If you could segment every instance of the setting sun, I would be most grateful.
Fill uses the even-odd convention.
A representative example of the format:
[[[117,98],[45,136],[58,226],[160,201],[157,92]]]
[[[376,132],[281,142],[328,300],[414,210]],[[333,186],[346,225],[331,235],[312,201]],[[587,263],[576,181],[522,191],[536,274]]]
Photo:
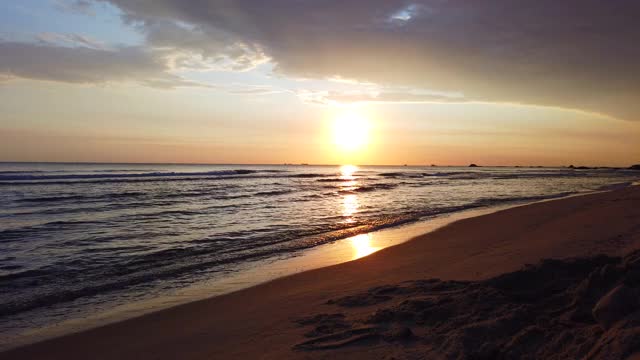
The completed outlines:
[[[366,117],[355,111],[347,111],[337,115],[334,121],[334,142],[341,150],[349,152],[359,150],[367,145],[370,127],[370,123]]]

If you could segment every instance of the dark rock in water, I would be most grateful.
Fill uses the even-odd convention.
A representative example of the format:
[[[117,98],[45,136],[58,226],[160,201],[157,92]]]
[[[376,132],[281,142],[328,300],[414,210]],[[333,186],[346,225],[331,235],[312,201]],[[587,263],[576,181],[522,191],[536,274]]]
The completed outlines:
[[[468,166],[469,167],[478,167],[478,165],[474,163],[473,163]]]
[[[638,296],[635,290],[625,285],[619,285],[612,290],[597,303],[593,310],[593,316],[604,329],[608,329],[614,324],[636,310],[638,307]]]
[[[634,170],[640,170],[640,164],[637,164],[630,166],[629,169]]]

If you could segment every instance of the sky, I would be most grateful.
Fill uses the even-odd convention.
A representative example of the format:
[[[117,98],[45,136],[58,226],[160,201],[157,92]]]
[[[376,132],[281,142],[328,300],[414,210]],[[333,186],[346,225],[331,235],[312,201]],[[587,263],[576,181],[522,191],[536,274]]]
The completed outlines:
[[[23,0],[0,2],[0,161],[219,163],[264,163],[460,165],[475,163],[486,165],[625,166],[640,162],[640,31],[636,24],[640,11],[639,1],[557,0],[426,0],[414,1],[358,0]]]

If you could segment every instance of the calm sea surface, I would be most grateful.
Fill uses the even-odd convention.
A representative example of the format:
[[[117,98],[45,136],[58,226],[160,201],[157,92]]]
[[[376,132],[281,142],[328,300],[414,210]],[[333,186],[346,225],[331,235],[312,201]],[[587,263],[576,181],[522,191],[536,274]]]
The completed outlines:
[[[18,334],[62,321],[111,308],[119,304],[150,298],[204,281],[223,279],[264,260],[298,255],[306,249],[378,229],[395,226],[467,209],[556,197],[634,181],[639,177],[637,172],[613,169],[577,170],[554,168],[360,167],[314,166],[106,164],[44,164],[0,163],[0,334],[5,346]]]

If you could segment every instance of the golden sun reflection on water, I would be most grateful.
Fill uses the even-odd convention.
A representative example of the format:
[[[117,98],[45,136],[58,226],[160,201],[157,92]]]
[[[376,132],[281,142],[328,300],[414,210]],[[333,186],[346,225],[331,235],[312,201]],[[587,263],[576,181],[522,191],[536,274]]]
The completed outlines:
[[[359,205],[358,201],[357,196],[353,194],[343,196],[343,208],[342,215],[346,218],[344,222],[351,223],[355,222],[352,216],[358,212]]]
[[[344,165],[340,167],[340,178],[342,181],[339,186],[341,192],[347,192],[357,188],[358,183],[355,178],[354,173],[358,171],[358,167],[353,165]],[[353,215],[358,212],[359,204],[357,194],[347,194],[342,195],[342,216],[345,218],[344,223],[351,223],[355,222]]]
[[[358,171],[359,169],[357,166],[353,165],[343,165],[340,167],[341,179],[350,180],[355,180],[354,173]]]
[[[371,234],[360,234],[349,239],[351,243],[353,250],[353,260],[358,259],[367,256],[380,249],[371,245]]]
[[[371,254],[379,249],[379,248],[371,246],[371,234],[362,234],[349,238],[350,243],[353,250],[353,258],[354,260]],[[354,217],[358,212],[360,206],[357,194],[351,194],[347,193],[342,196],[342,213],[345,223],[355,223],[356,221]],[[339,186],[341,191],[347,192],[356,189],[358,186],[358,182],[354,174],[360,169],[354,165],[344,165],[340,167],[340,179],[343,180]]]

